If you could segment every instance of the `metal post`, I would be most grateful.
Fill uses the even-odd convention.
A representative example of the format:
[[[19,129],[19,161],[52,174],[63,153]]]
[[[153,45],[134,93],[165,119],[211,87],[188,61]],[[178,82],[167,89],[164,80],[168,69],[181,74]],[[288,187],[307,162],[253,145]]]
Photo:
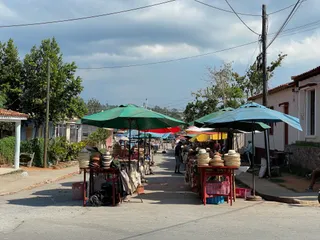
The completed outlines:
[[[48,159],[47,155],[48,151],[49,131],[49,115],[50,97],[50,59],[48,59],[47,66],[47,88],[46,105],[46,121],[45,128],[44,145],[44,157],[43,162],[44,168],[47,168]]]

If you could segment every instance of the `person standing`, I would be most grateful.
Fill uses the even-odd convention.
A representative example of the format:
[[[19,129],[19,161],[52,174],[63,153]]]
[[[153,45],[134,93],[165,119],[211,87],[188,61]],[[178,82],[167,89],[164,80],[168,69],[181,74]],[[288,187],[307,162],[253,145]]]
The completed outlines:
[[[182,143],[179,141],[175,148],[175,159],[176,163],[175,168],[175,173],[181,174],[180,169],[181,160],[182,154],[181,156],[182,152]]]

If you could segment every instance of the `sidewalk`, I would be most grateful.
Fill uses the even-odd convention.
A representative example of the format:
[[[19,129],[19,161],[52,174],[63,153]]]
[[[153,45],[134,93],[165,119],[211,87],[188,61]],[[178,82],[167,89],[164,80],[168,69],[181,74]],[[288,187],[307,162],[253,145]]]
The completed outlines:
[[[266,179],[260,179],[257,175],[255,178],[256,194],[259,195],[266,200],[282,202],[292,204],[299,204],[318,203],[318,192],[302,192],[298,193],[281,186]],[[238,180],[252,189],[252,174],[248,173],[243,173],[235,177]]]
[[[79,173],[79,169],[78,165],[74,166],[61,169],[57,170],[51,169],[36,169],[32,168],[29,170],[25,168],[23,172],[11,173],[13,174],[0,175],[0,183],[1,181],[0,190],[0,196],[12,194],[25,190],[28,190],[40,186],[67,178]]]

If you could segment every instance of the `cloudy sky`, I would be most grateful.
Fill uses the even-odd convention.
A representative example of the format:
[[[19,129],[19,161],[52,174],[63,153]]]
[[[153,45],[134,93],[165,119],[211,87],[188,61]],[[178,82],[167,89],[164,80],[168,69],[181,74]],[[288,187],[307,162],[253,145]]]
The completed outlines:
[[[205,54],[255,41],[259,37],[247,29],[234,14],[214,9],[191,0],[178,0],[173,2],[145,9],[92,19],[54,24],[8,28],[1,28],[0,41],[6,41],[10,38],[14,38],[22,58],[35,44],[39,45],[42,39],[55,36],[61,47],[65,61],[75,61],[79,68],[96,68],[150,63]],[[85,100],[94,97],[104,103],[115,104],[133,103],[141,105],[147,97],[149,106],[157,105],[174,108],[183,109],[187,102],[192,100],[191,92],[206,86],[206,67],[220,67],[224,62],[233,62],[233,68],[242,75],[248,66],[254,59],[259,50],[257,42],[241,48],[184,60],[145,66],[95,69],[79,69],[77,74],[83,78],[84,89],[82,96]],[[302,73],[319,65],[320,49],[319,20],[320,0],[305,0],[289,23],[286,29],[294,28],[315,22],[316,23],[282,33],[268,49],[268,61],[274,60],[280,52],[288,54],[281,69],[277,70],[275,75],[269,84],[270,88],[289,81],[291,76]],[[0,26],[7,25],[67,19],[119,11],[162,2],[163,0],[47,0],[0,0]],[[295,3],[297,0],[228,0],[237,12],[260,15],[262,3],[267,4],[267,12],[271,13]],[[269,15],[268,28],[270,33],[276,32],[289,14],[291,9]],[[255,32],[261,33],[261,16],[240,16]],[[224,9],[231,10],[224,0],[199,0],[205,3]]]

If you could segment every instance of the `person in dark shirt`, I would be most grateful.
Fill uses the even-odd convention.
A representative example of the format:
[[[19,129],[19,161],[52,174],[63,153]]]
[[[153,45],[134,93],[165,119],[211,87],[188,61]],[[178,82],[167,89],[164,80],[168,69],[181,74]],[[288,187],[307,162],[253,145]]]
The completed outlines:
[[[181,148],[182,144],[183,143],[179,142],[178,143],[175,148],[175,158],[176,162],[175,169],[175,173],[181,174],[180,169],[181,160],[182,146]]]

